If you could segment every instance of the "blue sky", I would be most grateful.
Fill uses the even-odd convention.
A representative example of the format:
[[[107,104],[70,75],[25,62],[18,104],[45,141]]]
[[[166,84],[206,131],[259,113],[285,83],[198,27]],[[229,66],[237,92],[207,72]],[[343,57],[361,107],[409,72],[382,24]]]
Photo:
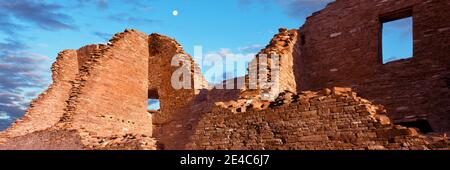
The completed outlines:
[[[51,82],[50,68],[58,52],[67,49],[76,49],[87,44],[105,43],[114,33],[121,32],[126,28],[134,28],[149,34],[155,32],[175,38],[189,54],[193,55],[195,46],[202,45],[204,54],[235,54],[252,55],[267,44],[280,27],[293,28],[299,28],[309,14],[322,8],[332,0],[166,0],[65,0],[0,0],[0,129],[7,127],[10,123],[23,115],[24,110],[28,107],[29,101],[44,90]],[[179,12],[178,16],[171,15],[174,10]],[[394,32],[392,35],[401,35]]]
[[[403,59],[412,57],[413,53],[413,45],[412,26],[413,22],[412,17],[397,20],[389,22],[383,24],[383,30],[382,49],[383,63],[387,63],[394,60]]]

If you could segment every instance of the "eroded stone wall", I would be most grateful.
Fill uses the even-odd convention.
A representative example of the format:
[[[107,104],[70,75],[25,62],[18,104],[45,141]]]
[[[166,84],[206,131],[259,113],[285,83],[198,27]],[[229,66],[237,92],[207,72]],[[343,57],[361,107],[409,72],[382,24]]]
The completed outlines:
[[[269,108],[262,110],[254,110],[250,108],[245,112],[235,112],[227,106],[221,105],[216,106],[213,111],[204,115],[198,123],[187,149],[227,149],[240,150],[244,149],[259,150],[283,150],[294,149],[298,150],[351,149],[427,149],[428,143],[418,133],[415,129],[393,125],[384,114],[383,109],[358,96],[348,88],[333,88],[333,90],[325,89],[320,92],[303,92],[299,95],[289,93],[282,93],[277,100],[271,102]]]
[[[177,43],[174,39],[157,34],[151,34],[149,37],[149,64],[148,68],[149,72],[149,98],[155,98],[159,99],[161,112],[154,114],[154,124],[158,125],[166,123],[172,120],[174,112],[179,111],[188,106],[199,92],[200,88],[204,88],[207,84],[202,75],[199,67],[193,60],[191,56],[184,52],[180,44]],[[191,67],[186,69],[189,73],[190,78],[186,81],[190,82],[190,86],[186,88],[176,89],[172,86],[172,76],[182,79],[184,82],[183,74],[178,77],[173,73],[176,71],[182,71],[181,67],[189,63]],[[194,88],[194,79],[198,77],[197,82],[199,88]],[[172,65],[172,61],[177,61],[175,65]]]
[[[388,117],[397,120],[413,116],[425,116],[435,131],[444,132],[449,130],[450,95],[449,84],[450,76],[449,67],[450,23],[449,2],[436,0],[336,0],[324,9],[313,14],[299,30],[282,29],[259,54],[278,54],[280,58],[280,73],[270,78],[273,63],[268,62],[269,72],[262,73],[270,79],[279,78],[278,86],[268,91],[274,98],[262,100],[263,91],[249,89],[249,75],[237,79],[246,81],[244,90],[206,89],[207,83],[200,73],[200,68],[175,40],[159,34],[147,35],[138,31],[130,30],[117,34],[105,45],[90,45],[77,50],[68,50],[60,53],[53,67],[53,84],[33,102],[26,115],[10,128],[0,134],[0,149],[244,149],[422,149],[449,148],[448,138],[444,136],[439,144],[431,143],[418,129],[394,125]],[[382,64],[380,53],[381,22],[403,15],[413,15],[414,29],[414,58]],[[190,63],[188,71],[192,76],[187,80],[192,86],[188,89],[174,89],[171,82],[173,74],[183,66],[172,66],[173,59]],[[147,112],[148,98],[161,100],[161,110]],[[354,91],[347,88],[322,89],[335,86],[352,87]],[[318,93],[304,90],[324,89]],[[194,89],[194,82],[198,83],[200,89]],[[253,64],[261,58],[256,57]],[[233,81],[226,81],[222,84],[227,84]]]
[[[127,31],[115,35],[109,45],[103,46],[87,60],[85,64],[80,68],[80,72],[73,84],[68,101],[68,106],[63,118],[59,121],[59,126],[63,126],[76,129],[82,129],[88,132],[94,132],[99,136],[107,136],[113,134],[125,134],[129,133],[144,134],[151,136],[151,115],[147,113],[148,71],[140,68],[148,68],[148,40],[146,34],[135,31]]]
[[[241,98],[249,99],[254,97],[258,100],[272,100],[277,97],[279,93],[284,91],[297,92],[297,85],[295,81],[294,70],[294,57],[296,53],[297,30],[288,30],[285,28],[280,28],[279,33],[274,36],[266,47],[260,51],[248,65],[248,70],[249,74],[245,77],[245,87],[242,92]],[[261,95],[267,95],[262,97]]]
[[[297,44],[300,54],[295,56],[295,71],[298,90],[318,89],[335,86],[351,87],[362,96],[376,103],[385,105],[391,119],[397,120],[406,117],[422,116],[427,118],[435,132],[441,132],[450,131],[450,114],[450,92],[449,87],[450,71],[450,19],[450,2],[439,0],[366,0],[362,1],[344,0],[338,0],[331,3],[324,9],[315,13],[307,19],[305,24],[299,30],[299,40]],[[413,22],[413,54],[412,58],[387,63],[383,65],[381,55],[381,23],[399,16],[407,16],[412,14]]]
[[[92,52],[94,52],[97,47],[96,45],[90,45],[81,48],[78,50],[66,50],[59,53],[54,64],[52,66],[52,83],[47,90],[31,102],[30,107],[26,112],[24,116],[18,120],[9,128],[3,132],[5,134],[9,136],[14,137],[22,135],[36,131],[43,130],[52,126],[59,121],[62,116],[67,105],[66,101],[69,97],[69,92],[72,86],[72,81],[74,81],[79,71],[79,66],[84,58],[88,58]]]
[[[151,115],[147,110],[148,88],[148,70],[143,68],[148,68],[149,61],[148,35],[134,30],[126,30],[125,32],[117,34],[105,45],[92,45],[83,47],[78,50],[68,50],[60,53],[52,69],[54,82],[47,91],[34,101],[24,118],[2,134],[1,149],[154,149],[155,142],[152,137],[152,124]],[[70,141],[75,138],[79,139],[78,143],[72,145]],[[50,146],[53,143],[61,143],[61,145]],[[59,133],[61,138],[55,138]],[[66,142],[68,146],[61,146]]]
[[[158,130],[167,122],[173,121],[172,115],[183,112],[184,108],[198,100],[197,96],[201,90],[193,87],[189,89],[173,89],[171,82],[172,73],[179,69],[187,62],[191,66],[185,69],[193,76],[187,81],[194,83],[194,77],[198,84],[198,88],[205,88],[207,83],[201,75],[199,67],[174,39],[158,34],[147,35],[136,30],[125,30],[125,32],[116,34],[107,44],[85,46],[77,50],[69,50],[61,52],[53,67],[54,82],[47,92],[34,101],[26,116],[16,124],[0,135],[0,149],[141,149],[155,149],[156,143],[153,137],[159,137],[160,133],[153,133],[154,124]],[[147,102],[149,98],[161,99],[161,110],[151,112],[147,110]],[[76,138],[80,140],[65,147],[59,145],[49,146],[53,143],[64,143]],[[179,60],[179,66],[173,66],[171,63],[174,58]],[[59,134],[62,138],[56,139],[51,139]],[[154,115],[155,120],[151,121]]]

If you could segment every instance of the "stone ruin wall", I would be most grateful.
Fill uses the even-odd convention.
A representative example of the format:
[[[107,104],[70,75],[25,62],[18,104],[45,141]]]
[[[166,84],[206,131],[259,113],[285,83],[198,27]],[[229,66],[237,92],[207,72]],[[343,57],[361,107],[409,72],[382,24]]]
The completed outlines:
[[[45,92],[40,95],[36,99],[31,102],[30,107],[22,118],[18,119],[12,126],[5,131],[10,136],[14,137],[24,135],[32,132],[46,129],[57,123],[62,116],[66,107],[66,101],[69,97],[69,92],[72,86],[71,83],[75,78],[78,73],[78,63],[88,57],[90,52],[91,53],[98,47],[94,45],[82,47],[78,50],[66,50],[58,54],[56,61],[52,66],[52,78],[53,82]]]
[[[230,102],[234,110],[238,109],[244,113],[249,106],[248,100],[251,100],[251,107],[258,109],[265,109],[268,105],[268,101],[261,100],[261,88],[259,83],[253,84],[249,83],[249,76],[238,78],[225,81],[221,84],[223,88],[234,86],[237,89],[221,89],[201,90],[204,92],[196,95],[192,103],[186,107],[174,113],[170,122],[154,126],[157,131],[153,134],[158,140],[158,147],[161,149],[186,149],[186,144],[192,141],[191,137],[195,131],[199,121],[203,119],[204,113],[211,112],[214,107],[216,102]],[[262,49],[258,54],[266,54],[269,59],[267,62],[267,72],[258,72],[254,79],[265,76],[272,80],[279,79],[279,86],[270,89],[270,93],[276,98],[280,92],[288,91],[291,92],[296,92],[296,86],[293,71],[293,55],[295,51],[295,46],[297,34],[297,30],[289,30],[282,28],[270,41],[266,48]],[[271,56],[268,54],[277,54],[280,58],[279,64],[280,68],[279,73],[274,75],[276,78],[271,76],[271,64],[270,60]],[[249,67],[254,67],[255,71],[258,70],[259,55],[256,55],[256,58],[249,63]],[[245,86],[239,86],[238,81],[243,81]],[[249,89],[250,86],[256,87],[259,89]]]
[[[394,125],[389,120],[383,113],[382,107],[375,106],[369,101],[356,96],[349,88],[333,88],[332,90],[326,89],[320,92],[303,92],[298,95],[288,92],[281,95],[275,101],[271,102],[269,108],[262,110],[255,109],[250,107],[246,112],[236,112],[227,105],[217,105],[212,112],[205,114],[199,122],[194,132],[191,143],[187,144],[187,149],[200,149],[213,150],[217,149],[234,150],[295,150],[362,149],[427,149],[428,143],[421,137],[415,129]]]
[[[449,40],[448,3],[436,0],[418,1],[395,1],[391,0],[365,1],[336,0],[321,11],[314,13],[298,31],[282,29],[260,53],[265,54],[276,53],[281,55],[280,87],[271,91],[278,97],[273,101],[262,101],[259,90],[222,90],[218,89],[178,90],[171,88],[170,78],[176,67],[170,66],[172,56],[178,53],[181,60],[193,61],[175,40],[157,34],[147,35],[130,29],[115,35],[108,45],[95,45],[62,52],[53,67],[54,82],[47,91],[35,100],[25,116],[10,128],[0,134],[0,149],[425,149],[448,148],[448,141],[441,146],[437,146],[415,129],[394,125],[385,115],[395,119],[407,115],[426,114],[435,131],[447,131],[449,106],[448,69]],[[381,65],[380,51],[380,20],[398,10],[412,12],[414,19],[414,57]],[[201,77],[198,65],[193,64],[189,70],[198,77],[189,81],[199,81],[203,88],[208,83]],[[147,111],[148,98],[161,100],[161,111]],[[321,89],[328,87],[334,90],[326,89],[319,92],[303,91]],[[352,87],[355,92],[347,88],[331,88],[335,86]],[[383,107],[374,104],[386,105],[387,113],[383,111]],[[357,97],[356,92],[362,97]]]
[[[297,89],[294,73],[294,55],[296,54],[297,30],[288,30],[284,28],[280,28],[278,34],[276,34],[265,48],[261,50],[249,64],[248,72],[253,74],[247,75],[245,78],[245,88],[242,93],[241,98],[251,99],[249,97],[256,95],[258,96],[262,93],[266,93],[271,97],[268,97],[272,100],[276,98],[280,92],[288,91],[296,93]],[[262,90],[266,79],[275,85],[266,91]],[[266,67],[268,70],[260,70],[260,67]],[[278,60],[274,58],[278,56]]]
[[[149,78],[148,76],[149,84],[149,98],[155,99],[159,99],[161,112],[155,114],[153,122],[156,126],[171,121],[173,113],[182,109],[192,103],[192,101],[197,94],[199,94],[199,89],[194,89],[194,81],[199,84],[199,88],[205,88],[208,84],[201,74],[200,67],[193,61],[192,57],[183,50],[181,45],[173,39],[168,37],[156,34],[151,34],[149,37],[149,49],[150,53],[149,58]],[[191,76],[192,76],[190,80],[192,89],[179,89],[177,90],[172,87],[171,80],[172,74],[180,67],[175,67],[171,66],[172,61],[172,57],[177,55],[180,62],[187,63],[185,62],[191,63],[191,68],[189,68]],[[199,78],[196,80],[193,78]]]
[[[351,87],[361,96],[375,103],[386,105],[387,116],[398,122],[405,121],[427,120],[435,132],[447,132],[449,124],[450,100],[449,80],[450,48],[449,2],[435,0],[419,1],[396,1],[392,0],[366,1],[337,0],[331,3],[324,9],[313,14],[299,30],[293,53],[297,92],[302,94],[304,90],[318,90],[328,87],[340,86]],[[328,107],[320,109],[313,107],[305,112],[295,109],[300,104],[291,104],[290,109],[267,109],[267,103],[251,101],[237,100],[219,104],[200,120],[187,147],[191,149],[351,149],[405,149],[434,148],[424,136],[416,134],[414,129],[394,125],[383,116],[385,125],[372,117],[380,114],[365,115],[360,112],[373,112],[366,109],[347,112],[327,113]],[[408,15],[413,15],[414,58],[382,64],[381,47],[381,22]],[[369,102],[361,103],[359,99],[354,97],[345,104],[354,107],[371,104]],[[312,113],[310,111],[318,113],[316,117],[306,119],[300,115]],[[244,91],[241,96],[259,95],[259,93],[249,93]],[[354,129],[347,127],[356,127],[353,122],[365,122]],[[329,119],[333,116],[338,117],[343,116],[343,120]],[[265,129],[255,133],[255,126]],[[338,124],[346,128],[329,128]],[[274,120],[264,117],[279,117]],[[343,103],[329,103],[332,105],[340,105]],[[320,122],[324,124],[315,124],[311,122]],[[285,141],[286,137],[293,140]]]
[[[344,0],[337,0],[322,10],[315,13],[307,19],[305,24],[299,29],[299,47],[300,55],[296,56],[295,73],[299,90],[319,89],[336,86],[351,87],[361,96],[386,107],[389,117],[395,121],[401,121],[410,118],[426,118],[435,132],[450,132],[450,92],[449,88],[450,84],[450,20],[450,1],[434,0],[366,0],[362,1]],[[409,15],[413,17],[413,54],[412,58],[382,64],[381,47],[381,22],[390,20]]]
[[[172,72],[180,67],[170,65],[172,58],[175,54],[184,54],[177,56],[180,61],[188,61],[193,62],[192,58],[184,52],[176,41],[170,38],[156,34],[149,35],[133,30],[126,30],[125,32],[116,34],[106,45],[91,45],[83,47],[78,50],[67,50],[60,53],[53,67],[53,73],[54,81],[47,91],[35,100],[25,116],[14,125],[0,134],[2,144],[0,148],[15,149],[155,149],[155,142],[153,138],[153,127],[172,120],[171,115],[191,102],[198,90],[176,90],[170,87],[170,79]],[[147,110],[147,102],[149,98],[156,98],[161,100],[161,111],[153,112]],[[200,87],[205,87],[207,83],[201,75],[199,66],[194,63],[189,70],[200,83]],[[56,140],[51,138],[62,136]],[[157,120],[152,120],[153,115]],[[63,142],[68,144],[63,146]]]
[[[68,50],[61,52],[52,68],[53,72],[53,83],[48,90],[35,100],[22,120],[17,121],[13,126],[1,134],[6,147],[10,149],[54,149],[61,145],[53,145],[57,143],[67,143],[59,149],[86,149],[100,147],[108,147],[112,142],[99,144],[94,142],[106,141],[110,136],[120,142],[126,140],[128,136],[139,134],[150,137],[152,128],[150,116],[146,109],[147,93],[147,71],[137,69],[148,63],[148,57],[147,35],[133,31],[127,31],[117,35],[106,45],[94,45],[86,46],[78,50]],[[129,104],[124,106],[111,103],[111,98]],[[53,139],[54,134],[60,134],[60,138]],[[75,138],[80,140],[69,140],[65,137]],[[117,91],[126,91],[127,93],[118,94]],[[134,63],[137,67],[128,67]],[[125,96],[130,93],[134,96]],[[129,81],[121,81],[125,79]]]
[[[149,98],[154,99],[159,99],[160,103],[160,109],[153,114],[153,137],[158,139],[158,149],[166,149],[176,145],[187,138],[187,133],[181,128],[179,128],[179,124],[188,125],[191,120],[195,118],[197,114],[204,113],[201,109],[208,108],[206,103],[198,98],[205,98],[205,94],[200,92],[206,90],[208,83],[201,74],[200,66],[196,64],[190,55],[185,52],[180,44],[173,39],[168,37],[156,34],[151,34],[149,37],[150,64],[149,65]],[[191,87],[194,89],[173,89],[171,82],[172,75],[179,67],[171,66],[173,56],[177,55],[180,62],[191,63],[189,70],[191,77],[188,81],[191,82]],[[194,82],[198,83],[199,89],[194,88]]]
[[[92,55],[80,69],[80,73],[72,84],[68,105],[65,113],[58,124],[69,128],[82,129],[88,132],[95,132],[97,136],[107,136],[111,134],[119,134],[124,135],[129,133],[134,134],[143,134],[151,137],[151,115],[147,112],[148,71],[141,68],[148,68],[148,39],[146,34],[134,31],[127,32],[115,35],[108,45],[101,46],[99,50],[93,53]]]

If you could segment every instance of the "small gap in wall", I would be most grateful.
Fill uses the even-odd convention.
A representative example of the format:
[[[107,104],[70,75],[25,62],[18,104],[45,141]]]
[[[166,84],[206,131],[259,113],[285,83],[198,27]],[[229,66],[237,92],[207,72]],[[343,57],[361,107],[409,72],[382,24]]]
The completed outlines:
[[[159,99],[149,99],[148,102],[148,110],[159,110],[160,108],[160,103]]]
[[[423,133],[428,133],[433,132],[432,128],[428,121],[425,119],[418,119],[416,120],[410,121],[406,121],[394,123],[394,124],[403,126],[408,127],[416,128],[420,130]]]

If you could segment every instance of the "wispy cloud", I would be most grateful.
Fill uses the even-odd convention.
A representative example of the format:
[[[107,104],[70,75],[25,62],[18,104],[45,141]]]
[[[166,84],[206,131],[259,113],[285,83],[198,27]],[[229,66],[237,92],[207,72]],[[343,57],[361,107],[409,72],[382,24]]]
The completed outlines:
[[[7,120],[11,120],[11,118],[18,118],[23,115],[24,110],[26,109],[30,101],[26,101],[25,98],[19,95],[12,93],[0,93],[0,112],[3,116],[2,117]]]
[[[290,17],[303,19],[314,12],[319,10],[323,8],[329,3],[335,1],[333,0],[239,0],[240,4],[243,5],[248,5],[254,3],[273,3],[282,7]]]
[[[12,118],[5,112],[0,112],[0,120],[9,120]]]
[[[15,36],[17,31],[20,31],[24,29],[24,26],[13,22],[10,17],[9,15],[5,14],[1,14],[0,17],[0,32],[2,32],[9,35],[14,36]],[[0,11],[1,13],[1,9]]]
[[[108,9],[109,7],[108,0],[77,0],[79,6],[85,7],[83,6],[87,5],[91,5],[94,4],[100,9]]]
[[[335,1],[333,0],[276,0],[277,2],[283,6],[291,17],[299,17],[304,18],[304,17],[309,15],[314,12],[320,10],[325,7],[328,3]]]
[[[236,49],[240,52],[253,52],[253,53],[258,51],[262,49],[263,47],[264,49],[264,45],[258,44],[255,44],[247,46],[239,47]]]
[[[245,75],[247,72],[247,67],[249,62],[255,57],[256,53],[252,52],[244,52],[239,50],[232,50],[228,48],[222,48],[216,51],[211,51],[206,53],[202,61],[202,70],[205,77],[210,83],[219,83],[225,80]],[[238,53],[233,52],[238,51]]]
[[[19,93],[23,92],[25,88],[34,88],[43,86],[47,84],[47,82],[40,73],[44,71],[41,65],[42,61],[43,62],[49,59],[43,56],[24,51],[7,51],[5,52],[0,52],[0,92],[4,92]]]
[[[136,9],[147,11],[151,9],[151,7],[147,5],[154,0],[113,0],[115,1],[107,0],[77,0],[77,3],[78,7],[82,7],[94,5],[99,9],[106,10],[106,9],[110,9],[111,3],[116,2],[117,2],[131,6],[135,8]]]
[[[244,6],[249,5],[253,3],[267,3],[272,1],[274,0],[238,0],[238,2],[239,4]]]
[[[108,40],[114,35],[112,34],[107,33],[98,31],[92,33],[100,38],[105,39],[103,40]]]
[[[393,35],[388,35],[390,36],[395,36],[398,34],[402,35],[401,36],[397,36],[401,39],[407,38],[411,38],[413,37],[409,37],[412,35],[413,23],[412,17],[408,17],[410,18],[406,18],[389,22],[383,24],[383,29],[385,29],[385,31]]]
[[[2,52],[5,53],[8,51],[22,50],[23,49],[27,47],[26,45],[21,42],[20,42],[16,40],[12,40],[11,38],[7,38],[6,37],[5,42],[0,42],[0,51],[4,51]]]
[[[117,14],[111,15],[107,18],[109,19],[116,22],[120,23],[135,24],[152,24],[161,23],[162,21],[163,20],[147,19],[149,18],[136,17],[132,16],[122,13],[121,14]]]
[[[0,117],[2,117],[0,121],[0,130],[4,128],[17,118],[23,115],[24,111],[28,106],[31,98],[34,98],[38,91],[43,90],[49,81],[44,78],[42,73],[49,71],[43,69],[41,65],[44,62],[48,60],[48,57],[32,53],[26,50],[28,47],[20,42],[9,39],[2,42],[0,40]],[[33,92],[34,96],[30,96]]]
[[[5,14],[10,14],[6,16],[12,17],[16,19],[21,20],[32,23],[43,29],[48,30],[58,30],[69,29],[73,30],[78,28],[75,25],[71,24],[72,18],[64,13],[58,12],[63,9],[62,5],[46,3],[42,1],[32,0],[22,0],[18,1],[0,0],[0,13]],[[18,26],[9,19],[3,19],[3,21],[10,21],[7,23],[16,27]]]

